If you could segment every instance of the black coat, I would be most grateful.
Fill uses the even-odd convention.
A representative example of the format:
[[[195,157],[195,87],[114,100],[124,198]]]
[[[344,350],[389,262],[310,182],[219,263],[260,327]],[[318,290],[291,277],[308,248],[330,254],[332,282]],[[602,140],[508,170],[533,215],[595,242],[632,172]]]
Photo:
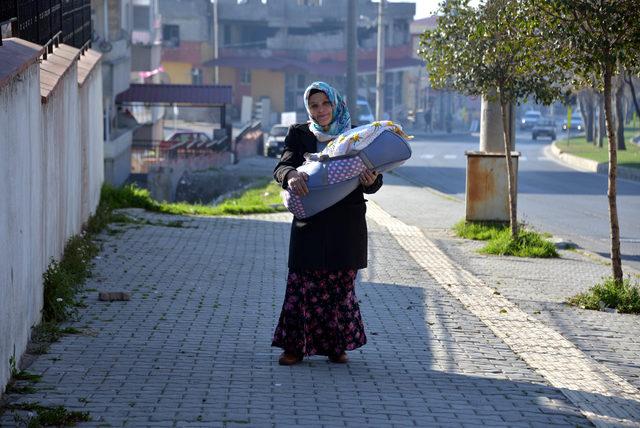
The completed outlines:
[[[360,186],[336,204],[308,218],[302,220],[294,218],[291,229],[288,265],[290,270],[319,269],[335,270],[348,269],[359,269],[367,267],[367,226],[365,217],[366,207],[363,193],[374,193],[382,186],[382,175],[380,174],[372,185],[367,188]],[[285,178],[288,172],[302,165],[304,161],[303,154],[317,152],[317,139],[308,128],[308,123],[291,125],[285,139],[283,154],[274,171],[274,178],[285,190],[287,186]]]

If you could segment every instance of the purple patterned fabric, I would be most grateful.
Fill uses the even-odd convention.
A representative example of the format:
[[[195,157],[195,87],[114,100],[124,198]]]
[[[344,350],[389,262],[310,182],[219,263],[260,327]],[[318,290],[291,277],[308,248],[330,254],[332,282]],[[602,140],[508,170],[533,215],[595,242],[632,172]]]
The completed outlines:
[[[278,324],[274,334],[272,346],[279,347],[292,354],[308,356],[315,355],[334,355],[363,346],[367,342],[358,302],[355,293],[354,286],[357,270],[330,271],[326,270],[306,270],[296,272],[291,270],[288,275],[286,293]]]
[[[332,184],[348,180],[362,173],[367,168],[358,156],[355,157],[338,160],[328,163],[327,171],[328,177],[328,184]]]
[[[281,196],[283,200],[283,203],[288,210],[298,218],[306,218],[306,213],[300,196],[294,194],[286,190],[281,192]]]

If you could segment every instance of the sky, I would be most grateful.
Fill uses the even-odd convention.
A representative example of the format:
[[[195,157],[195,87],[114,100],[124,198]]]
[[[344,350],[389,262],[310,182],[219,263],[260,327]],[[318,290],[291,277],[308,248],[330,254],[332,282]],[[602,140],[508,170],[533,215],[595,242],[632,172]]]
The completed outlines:
[[[437,9],[438,5],[442,0],[387,0],[390,2],[407,2],[416,3],[416,12],[415,19],[419,19],[427,17],[432,15],[435,10]],[[471,4],[473,5],[478,3],[478,1],[472,1]]]

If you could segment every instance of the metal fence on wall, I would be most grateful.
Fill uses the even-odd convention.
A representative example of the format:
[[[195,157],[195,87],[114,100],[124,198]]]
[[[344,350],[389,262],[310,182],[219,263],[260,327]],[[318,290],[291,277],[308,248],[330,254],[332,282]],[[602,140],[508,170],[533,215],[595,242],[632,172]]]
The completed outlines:
[[[13,35],[40,45],[50,45],[53,39],[78,48],[83,48],[91,39],[91,7],[90,0],[0,0],[0,23],[12,21],[12,29]]]

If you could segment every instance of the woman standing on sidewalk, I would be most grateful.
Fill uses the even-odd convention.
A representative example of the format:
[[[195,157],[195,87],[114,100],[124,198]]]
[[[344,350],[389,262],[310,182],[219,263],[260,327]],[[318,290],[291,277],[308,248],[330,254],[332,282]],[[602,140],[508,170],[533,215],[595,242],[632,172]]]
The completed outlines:
[[[361,174],[359,187],[333,206],[311,217],[301,220],[294,218],[291,229],[288,265],[289,269],[285,297],[278,324],[275,331],[272,345],[284,349],[279,359],[281,365],[291,365],[302,361],[304,356],[326,355],[332,363],[347,363],[346,351],[363,346],[367,341],[354,288],[357,270],[367,266],[367,227],[365,217],[366,208],[363,193],[374,193],[382,186],[382,176],[373,171],[366,171]],[[295,169],[303,164],[305,153],[319,152],[335,137],[351,128],[350,115],[342,98],[335,89],[323,82],[314,82],[304,92],[304,102],[309,118],[308,122],[291,126],[286,137],[284,151],[274,171],[276,181],[298,195],[306,195],[309,191],[306,185],[307,176]]]

